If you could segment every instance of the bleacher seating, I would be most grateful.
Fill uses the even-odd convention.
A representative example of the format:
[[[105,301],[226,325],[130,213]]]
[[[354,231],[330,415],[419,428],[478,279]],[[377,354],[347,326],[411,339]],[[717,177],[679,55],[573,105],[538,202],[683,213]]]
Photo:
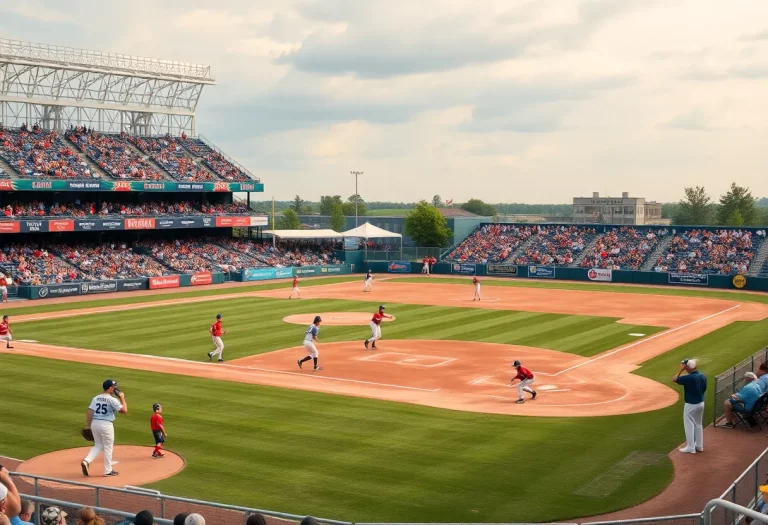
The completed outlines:
[[[224,180],[231,181],[242,181],[251,180],[247,174],[220,154],[212,149],[200,139],[191,139],[183,136],[178,141],[188,152],[197,157],[203,159],[203,163]]]
[[[238,241],[234,239],[228,239],[219,241],[230,248],[246,254],[267,266],[278,267],[304,266],[333,264],[341,263],[335,256],[332,242],[288,241],[279,241],[274,247],[271,242],[258,243],[251,241]]]
[[[685,273],[716,274],[726,275],[739,273],[746,274],[750,264],[764,240],[761,236],[754,236],[747,230],[717,230],[695,229],[675,234],[669,245],[656,262],[654,270],[659,271],[671,271]]]
[[[524,226],[493,224],[491,225],[483,225],[479,227],[448,254],[444,259],[449,262],[485,263],[495,263],[504,261],[523,243],[536,232],[535,226]]]
[[[647,228],[631,226],[622,226],[600,236],[593,247],[585,255],[581,263],[581,267],[588,268],[602,268],[620,270],[639,270],[659,243],[661,238],[667,235],[668,231],[662,228]]]
[[[0,129],[0,156],[19,176],[49,179],[87,179],[100,178],[100,173],[92,172],[88,164],[81,159],[73,149],[62,141],[55,131],[47,131],[35,126],[31,129],[24,127],[20,129]]]
[[[91,281],[160,276],[173,273],[169,268],[165,267],[151,257],[135,252],[124,243],[106,243],[101,245],[95,244],[56,244],[48,246],[51,251],[80,270],[82,279]]]
[[[195,165],[191,159],[184,154],[184,150],[176,138],[168,136],[160,138],[147,137],[127,136],[127,140],[162,166],[174,179],[185,181],[212,181],[219,180],[212,173]]]
[[[33,285],[63,283],[81,280],[84,276],[73,266],[60,259],[43,247],[31,243],[29,244],[11,244],[3,247],[0,253],[0,263],[12,264],[12,277],[15,283],[25,285]]]
[[[536,227],[537,231],[533,242],[523,254],[513,260],[513,264],[526,265],[530,264],[554,266],[568,266],[573,264],[575,256],[582,251],[596,236],[595,228],[591,228],[575,226],[562,226],[548,226]]]
[[[147,159],[142,157],[132,150],[127,139],[127,134],[123,133],[119,135],[106,135],[87,130],[81,126],[68,131],[66,135],[68,139],[80,149],[102,169],[113,177],[119,179],[144,180],[160,180],[164,178]]]

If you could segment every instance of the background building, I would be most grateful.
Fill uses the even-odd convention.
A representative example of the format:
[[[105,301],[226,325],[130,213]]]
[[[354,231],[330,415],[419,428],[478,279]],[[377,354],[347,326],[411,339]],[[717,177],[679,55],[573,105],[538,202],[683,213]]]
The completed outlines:
[[[669,224],[669,219],[662,219],[662,204],[654,201],[648,201],[641,197],[630,197],[628,192],[623,192],[621,197],[600,197],[599,192],[594,192],[592,197],[574,197],[573,202],[573,222],[578,224],[593,223],[636,225],[646,225],[650,224],[657,225]]]

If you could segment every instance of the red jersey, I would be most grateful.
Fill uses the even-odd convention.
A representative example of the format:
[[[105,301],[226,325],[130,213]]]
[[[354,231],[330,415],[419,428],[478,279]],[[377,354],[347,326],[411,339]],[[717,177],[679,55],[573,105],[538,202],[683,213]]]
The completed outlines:
[[[378,325],[382,322],[382,321],[384,317],[384,313],[377,312],[373,315],[372,322]]]
[[[152,431],[158,431],[162,430],[161,426],[163,425],[163,419],[162,415],[158,413],[154,413],[151,417],[150,422]]]
[[[211,327],[210,332],[212,336],[218,337],[222,335],[222,322],[220,321],[216,321],[215,323],[211,325]]]
[[[6,278],[2,277],[4,278],[0,278],[0,286],[7,286],[7,282]]]
[[[528,369],[522,366],[520,366],[517,370],[517,374],[515,378],[514,379],[526,380],[527,379],[534,379],[534,374]]]
[[[297,287],[299,282],[297,277],[294,277],[293,282],[293,286],[294,288]]]
[[[9,323],[1,322],[0,323],[0,335],[6,335],[10,332],[10,327]]]
[[[479,279],[476,276],[474,277],[472,282],[476,285],[480,283]]]
[[[437,262],[436,258],[432,257],[431,257],[429,261],[431,265],[432,263],[433,265]]]

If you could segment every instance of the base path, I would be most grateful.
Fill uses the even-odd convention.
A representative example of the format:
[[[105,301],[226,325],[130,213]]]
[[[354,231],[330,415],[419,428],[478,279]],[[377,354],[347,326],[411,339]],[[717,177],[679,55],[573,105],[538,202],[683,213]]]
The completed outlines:
[[[307,325],[312,324],[316,315],[319,315],[322,319],[322,325],[327,326],[352,326],[367,325],[371,322],[372,314],[365,312],[320,312],[316,314],[297,314],[288,316],[283,319],[284,322],[294,324]],[[396,319],[393,315],[392,318],[384,318],[382,322],[391,322]]]
[[[171,477],[185,468],[185,460],[180,456],[168,451],[164,451],[165,457],[161,459],[152,458],[153,447],[118,445],[113,449],[113,461],[119,462],[112,468],[120,474],[114,477],[103,477],[103,453],[90,466],[90,476],[86,476],[81,472],[80,463],[87,455],[91,447],[84,447],[60,450],[32,458],[23,462],[15,470],[20,473],[104,486],[122,487],[126,485],[141,486]],[[40,481],[41,485],[51,488],[56,488],[56,482]],[[31,478],[22,478],[27,482],[31,482]]]

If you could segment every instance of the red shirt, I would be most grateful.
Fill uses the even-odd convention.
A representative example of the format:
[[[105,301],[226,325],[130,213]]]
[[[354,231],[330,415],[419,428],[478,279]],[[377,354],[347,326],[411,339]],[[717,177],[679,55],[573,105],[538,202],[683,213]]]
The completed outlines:
[[[9,333],[10,329],[9,323],[4,322],[0,322],[0,335],[6,335]]]
[[[299,282],[297,277],[294,277],[293,282],[293,287],[297,287],[298,286],[298,282]]]
[[[7,282],[6,278],[0,278],[0,286],[7,286]]]
[[[428,257],[424,257],[423,262],[423,264],[428,264],[430,260]]]
[[[373,315],[372,322],[378,325],[379,325],[384,317],[384,313],[377,312]]]
[[[435,264],[437,262],[436,258],[432,257],[431,257],[429,261],[431,265],[432,264]]]
[[[473,279],[473,284],[475,284],[475,285],[480,283],[479,279],[475,276]]]
[[[513,379],[518,379],[522,380],[529,379],[534,379],[534,374],[528,369],[522,366],[520,366],[517,370],[517,374],[515,378]]]
[[[154,413],[151,417],[150,422],[152,431],[157,431],[162,430],[161,427],[163,424],[163,419],[162,415],[158,413]]]
[[[211,335],[218,337],[222,335],[222,322],[220,321],[216,321],[215,323],[211,325],[211,327],[210,331]]]

